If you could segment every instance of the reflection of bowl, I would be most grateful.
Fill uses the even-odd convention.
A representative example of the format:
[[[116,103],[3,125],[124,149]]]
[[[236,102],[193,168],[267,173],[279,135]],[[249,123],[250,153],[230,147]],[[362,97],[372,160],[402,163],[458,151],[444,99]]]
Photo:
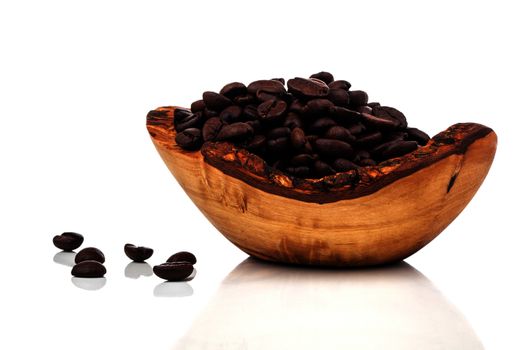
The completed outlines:
[[[200,152],[186,152],[175,144],[173,122],[175,107],[162,107],[148,115],[147,127],[157,149],[167,166],[188,195],[215,227],[228,239],[248,254],[267,260],[299,264],[353,266],[375,265],[402,260],[419,250],[433,239],[459,214],[472,198],[488,172],[496,149],[496,134],[490,129],[478,124],[457,124],[437,135],[427,145],[407,155],[379,165],[315,180],[293,180],[281,173],[269,170],[259,157],[237,149],[228,143],[207,143]]]
[[[232,271],[225,279],[214,296],[176,346],[177,349],[363,349],[448,349],[483,349],[482,345],[464,317],[434,286],[427,278],[408,264],[402,263],[382,268],[347,270],[310,269],[270,264],[249,258]]]

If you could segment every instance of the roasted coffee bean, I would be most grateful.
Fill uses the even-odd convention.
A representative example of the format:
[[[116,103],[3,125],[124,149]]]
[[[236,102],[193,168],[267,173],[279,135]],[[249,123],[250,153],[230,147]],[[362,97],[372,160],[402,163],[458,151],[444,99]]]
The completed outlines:
[[[175,124],[191,115],[193,113],[189,110],[181,108],[177,108],[175,111],[174,116],[174,122]]]
[[[245,122],[245,123],[251,126],[254,130],[254,132],[258,132],[261,128],[261,122],[258,120],[249,120]]]
[[[323,138],[320,138],[315,141],[315,147],[318,152],[323,155],[330,157],[350,157],[352,154],[352,147],[347,143],[343,141]]]
[[[349,131],[354,135],[358,135],[362,133],[366,130],[365,126],[361,123],[355,123],[357,124],[353,124],[348,127]]]
[[[303,113],[313,116],[324,116],[328,115],[332,113],[335,107],[333,103],[327,99],[314,99],[309,101],[308,101],[303,111]]]
[[[329,91],[328,87],[325,83],[321,84],[311,79],[298,78],[294,78],[287,81],[288,90],[295,96],[305,98],[319,98],[327,96]]]
[[[81,246],[84,240],[83,236],[81,234],[73,232],[65,232],[60,235],[54,236],[53,240],[53,244],[58,248],[64,251],[72,251],[77,248]]]
[[[394,108],[386,106],[376,106],[372,108],[372,114],[375,116],[386,119],[390,119],[394,120],[398,122],[400,128],[404,128],[403,129],[407,127],[407,121],[403,113]]]
[[[246,106],[257,102],[257,100],[255,96],[248,94],[244,95],[236,96],[233,98],[233,102],[237,105],[242,106]]]
[[[424,146],[427,144],[430,139],[430,138],[427,134],[420,130],[416,128],[407,128],[406,130],[408,137],[407,135],[408,140],[415,141],[416,141],[419,145]]]
[[[301,128],[303,127],[303,123],[301,119],[297,113],[293,112],[288,112],[288,113],[285,118],[283,125],[286,127],[290,128],[292,130],[297,127]]]
[[[76,277],[89,278],[98,278],[103,277],[106,273],[106,268],[100,262],[92,260],[85,260],[72,267],[71,274]]]
[[[394,132],[387,133],[387,134],[383,136],[384,142],[397,140],[402,140],[406,139],[408,135],[406,132],[400,131],[392,131]]]
[[[294,101],[290,104],[289,109],[292,112],[299,113],[297,114],[302,114],[304,110],[305,106],[305,104],[299,100],[292,100]]]
[[[292,130],[290,137],[291,144],[293,148],[300,151],[303,150],[307,141],[304,132],[301,128],[297,127]]]
[[[381,133],[382,132],[372,132],[364,134],[358,136],[355,141],[354,144],[359,147],[368,147],[376,145],[381,142],[383,137]]]
[[[363,123],[368,127],[374,128],[378,130],[384,131],[393,130],[397,129],[400,125],[398,121],[394,119],[386,119],[374,116],[366,113],[361,113]]]
[[[403,141],[397,140],[384,150],[381,155],[383,159],[388,159],[402,156],[413,151],[417,149],[418,145],[416,141]]]
[[[246,149],[250,151],[258,153],[263,151],[265,147],[266,143],[266,137],[263,135],[259,134],[254,136],[246,146]]]
[[[247,88],[249,93],[255,95],[259,91],[263,91],[269,93],[279,95],[287,93],[285,87],[280,81],[274,80],[259,80],[253,82],[249,84]]]
[[[279,81],[281,84],[285,85],[285,79],[283,78],[272,78],[271,80]]]
[[[333,168],[337,171],[340,172],[345,172],[350,170],[354,170],[358,169],[358,166],[354,163],[347,159],[343,158],[337,158],[332,164]]]
[[[175,139],[176,143],[182,148],[186,150],[196,150],[200,148],[203,142],[201,130],[196,128],[189,128],[177,133]]]
[[[312,164],[315,161],[315,157],[309,154],[303,153],[305,154],[299,154],[291,158],[290,163],[295,166],[304,166]]]
[[[258,113],[262,120],[266,120],[268,121],[276,119],[283,115],[286,111],[287,106],[285,102],[280,100],[269,100],[260,104],[257,109]]]
[[[226,85],[221,89],[219,93],[224,96],[225,96],[230,99],[232,99],[238,96],[246,94],[247,90],[246,86],[242,83],[238,82],[233,82]]]
[[[256,94],[256,96],[257,100],[262,102],[270,100],[274,100],[278,98],[280,96],[273,94],[269,93],[262,90],[258,90]]]
[[[334,105],[343,107],[348,106],[350,99],[348,98],[350,98],[349,94],[347,90],[330,88],[327,97],[327,99],[331,101]]]
[[[168,281],[181,281],[185,279],[191,275],[193,271],[193,264],[186,262],[167,262],[162,264],[154,266],[153,271],[157,276]]]
[[[124,249],[126,256],[135,262],[143,262],[148,259],[153,255],[153,249],[147,247],[141,246],[137,246],[127,243],[129,244],[125,244]]]
[[[205,120],[210,118],[217,117],[219,116],[219,112],[211,110],[207,108],[205,108],[202,113],[204,117]]]
[[[196,264],[197,260],[195,256],[195,255],[190,252],[185,251],[181,251],[181,252],[176,253],[171,256],[167,259],[167,262],[187,262],[191,264]]]
[[[257,107],[256,105],[248,105],[244,107],[243,111],[243,115],[246,119],[251,120],[257,120],[259,116],[258,114]]]
[[[194,101],[191,105],[191,112],[195,113],[198,112],[203,111],[205,108],[206,107],[203,100],[196,100],[198,101]]]
[[[323,133],[330,128],[337,125],[337,123],[331,118],[326,118],[328,117],[324,118],[320,118],[315,120],[310,126],[309,131],[313,133],[319,134]]]
[[[241,107],[237,106],[230,106],[226,108],[220,113],[220,120],[224,122],[229,124],[240,121],[241,118],[243,113],[243,109]]]
[[[342,89],[347,91],[351,88],[351,84],[348,81],[344,80],[337,80],[328,84],[329,88],[332,89]]]
[[[191,128],[198,128],[203,124],[204,120],[202,112],[197,112],[188,116],[177,123],[175,125],[175,130],[178,132]]]
[[[349,130],[341,126],[333,126],[324,133],[324,138],[333,139],[337,139],[349,143],[353,142],[357,138],[351,134]]]
[[[332,74],[328,72],[322,71],[321,72],[313,74],[309,77],[312,78],[318,79],[320,80],[327,84],[329,84],[333,82],[334,80],[334,78]]]
[[[252,127],[248,124],[240,122],[235,123],[223,126],[219,132],[216,139],[220,141],[227,140],[235,141],[236,140],[243,140],[253,135],[254,131]]]
[[[368,105],[366,106],[373,108],[381,105],[380,104],[379,102],[370,102],[366,104]]]
[[[232,101],[226,97],[220,94],[214,92],[208,91],[203,93],[203,100],[205,104],[208,109],[220,112],[221,111],[225,108],[231,105],[232,105]]]
[[[289,136],[291,132],[289,128],[287,127],[277,127],[279,128],[274,128],[268,131],[267,134],[267,138],[270,139],[275,139],[281,137],[287,137]]]
[[[335,106],[337,107],[334,107],[332,115],[335,120],[340,123],[344,125],[348,125],[348,124],[357,122],[361,120],[362,116],[361,114],[355,111],[346,108]]]
[[[372,107],[366,106],[361,106],[357,108],[356,109],[357,112],[362,113],[372,114],[373,110]]]
[[[218,117],[214,117],[207,120],[204,124],[202,131],[203,140],[206,141],[214,141],[216,138],[221,129],[224,124]]]
[[[362,106],[367,104],[368,100],[368,96],[366,92],[359,90],[349,91],[349,97],[350,99],[349,104],[354,107],[357,107]]]
[[[97,261],[103,264],[105,261],[105,257],[103,253],[98,249],[94,247],[89,247],[81,250],[75,255],[75,263],[79,263],[83,261],[90,260]]]
[[[278,154],[282,152],[285,152],[288,148],[288,137],[283,137],[272,140],[268,140],[267,143],[267,148],[271,153]]]
[[[322,161],[318,160],[314,162],[314,169],[317,175],[321,177],[332,175],[336,173],[336,171],[326,163]]]
[[[299,166],[295,167],[288,167],[284,170],[286,170],[286,173],[296,176],[300,177],[304,177],[308,176],[310,172],[310,168],[306,166]]]

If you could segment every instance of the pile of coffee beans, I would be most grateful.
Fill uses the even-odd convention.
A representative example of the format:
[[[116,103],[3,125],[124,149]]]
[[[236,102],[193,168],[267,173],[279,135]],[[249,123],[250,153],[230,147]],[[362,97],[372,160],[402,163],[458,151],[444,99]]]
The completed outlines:
[[[376,102],[369,102],[367,93],[360,90],[350,90],[351,84],[345,80],[335,80],[329,72],[320,72],[307,78],[292,78],[286,82],[281,78],[254,81],[247,86],[239,82],[228,83],[218,93],[209,91],[203,93],[202,99],[191,103],[191,110],[179,109],[175,112],[174,121],[176,133],[176,142],[181,148],[191,151],[199,150],[205,141],[227,141],[260,156],[271,166],[293,176],[304,178],[317,178],[362,167],[375,165],[383,161],[409,153],[429,142],[429,135],[415,128],[409,128],[404,114],[393,107],[383,106]]]
[[[193,265],[197,262],[196,256],[189,252],[183,251],[172,255],[165,263],[158,265],[154,266],[153,271],[157,276],[168,281],[181,281],[186,279],[193,273],[194,269]]]

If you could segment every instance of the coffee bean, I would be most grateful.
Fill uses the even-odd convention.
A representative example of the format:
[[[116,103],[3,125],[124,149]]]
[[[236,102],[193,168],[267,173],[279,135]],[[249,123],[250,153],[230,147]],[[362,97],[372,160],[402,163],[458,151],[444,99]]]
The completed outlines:
[[[257,100],[262,102],[270,100],[274,100],[278,98],[278,95],[273,94],[266,92],[262,90],[258,90],[256,94],[256,96]]]
[[[366,129],[362,123],[355,123],[357,124],[353,124],[348,127],[349,131],[354,135],[357,135],[363,133]]]
[[[290,104],[289,109],[292,112],[294,112],[298,114],[302,114],[304,110],[305,106],[305,104],[299,100],[296,99]]]
[[[246,146],[246,149],[253,152],[257,152],[258,153],[263,151],[265,147],[266,143],[266,137],[263,135],[259,134],[254,136]]]
[[[365,134],[359,135],[356,139],[354,143],[357,147],[367,147],[375,145],[381,142],[383,137],[381,133],[382,132],[371,132]]]
[[[378,164],[372,159],[362,159],[359,164],[359,165],[367,167],[365,166],[374,166]]]
[[[202,144],[202,137],[201,130],[196,128],[190,128],[180,132],[178,132],[175,139],[177,144],[182,148],[186,150],[195,150],[199,149]]]
[[[232,104],[232,101],[226,97],[220,94],[214,92],[208,91],[203,93],[203,100],[207,108],[211,110],[219,112],[221,111]]]
[[[386,119],[391,119],[397,121],[399,125],[403,129],[407,127],[407,121],[403,113],[394,108],[385,106],[376,106],[372,108],[372,114],[375,116]]]
[[[241,107],[237,106],[230,106],[226,108],[220,113],[220,120],[226,123],[232,123],[240,121],[241,117],[243,113],[243,109]]]
[[[406,139],[408,135],[406,132],[400,131],[394,131],[384,135],[383,138],[385,142],[390,141],[398,140],[402,140]]]
[[[248,124],[240,122],[235,123],[223,126],[219,132],[216,139],[220,141],[227,140],[243,140],[253,135],[254,131],[252,127]]]
[[[202,113],[204,120],[215,117],[217,117],[219,116],[219,112],[205,108]]]
[[[332,115],[335,120],[340,123],[346,125],[360,121],[362,117],[363,116],[359,113],[346,108],[335,106],[337,107],[334,107]]]
[[[244,107],[243,111],[243,115],[246,119],[251,120],[257,120],[259,116],[258,114],[257,107],[256,105],[248,105]]]
[[[293,112],[288,112],[288,113],[285,118],[284,121],[283,125],[291,129],[292,130],[297,127],[301,128],[303,127],[303,123],[301,119],[297,113]]]
[[[185,279],[191,275],[193,271],[193,264],[186,262],[167,262],[162,264],[154,266],[153,271],[157,276],[168,281],[181,281]]]
[[[297,127],[292,130],[290,138],[291,144],[296,150],[303,150],[305,145],[307,141],[304,132],[301,128]]]
[[[368,101],[367,106],[372,108],[382,105],[378,102],[369,102]]]
[[[177,108],[174,113],[174,122],[175,124],[191,115],[193,113],[189,110],[181,108]]]
[[[177,123],[175,125],[175,130],[178,132],[191,128],[198,128],[203,124],[204,120],[202,112],[199,112],[192,114],[181,120]]]
[[[196,264],[197,260],[194,254],[191,253],[186,251],[183,251],[176,253],[171,256],[167,259],[167,262],[187,262],[191,264]]]
[[[194,101],[191,105],[191,112],[195,113],[198,112],[203,111],[205,108],[206,107],[203,100],[196,100],[198,101]]]
[[[366,113],[362,113],[364,114],[361,114],[363,123],[368,127],[371,127],[382,131],[385,130],[394,130],[398,128],[399,127],[399,123],[397,120],[380,118]]]
[[[358,169],[358,166],[354,163],[347,159],[343,158],[337,158],[332,164],[333,167],[336,171],[341,172],[345,172],[350,170],[354,170]]]
[[[271,80],[279,81],[281,84],[285,85],[285,79],[283,78],[272,78]]]
[[[350,99],[350,97],[348,91],[342,89],[338,89],[330,88],[329,92],[327,96],[327,99],[331,101],[334,105],[343,107],[348,106]]]
[[[257,109],[258,113],[262,120],[268,120],[268,121],[276,119],[283,115],[286,111],[287,106],[285,102],[280,100],[269,100],[260,104]]]
[[[312,164],[315,160],[315,157],[309,154],[303,153],[305,154],[299,154],[291,158],[290,163],[295,166],[303,166]]]
[[[310,168],[306,166],[299,166],[295,167],[288,167],[285,169],[287,173],[288,173],[295,176],[302,177],[306,177],[308,176],[310,172]]]
[[[332,89],[342,89],[347,91],[351,88],[351,84],[348,81],[344,80],[337,80],[328,84],[329,88]]]
[[[219,93],[224,96],[225,96],[230,99],[232,99],[238,96],[246,94],[247,90],[246,86],[242,83],[238,82],[233,82],[226,85],[221,89]]]
[[[207,120],[204,124],[202,131],[203,140],[206,141],[214,141],[216,138],[221,129],[224,124],[218,117],[214,117]]]
[[[289,136],[291,132],[289,128],[287,127],[278,127],[272,129],[267,132],[267,138],[270,139],[275,139],[281,137],[287,137]]]
[[[321,177],[332,175],[336,173],[336,171],[326,163],[322,161],[318,160],[314,162],[314,169],[317,175]]]
[[[271,153],[278,154],[282,152],[285,152],[288,148],[288,138],[286,137],[282,137],[272,140],[268,140],[267,143],[267,148]]]
[[[75,263],[79,263],[83,261],[90,260],[97,261],[103,264],[105,261],[105,257],[103,253],[98,249],[94,247],[89,247],[81,250],[76,254],[75,259]]]
[[[324,138],[333,139],[337,139],[349,143],[354,142],[356,138],[351,134],[349,130],[341,126],[333,126],[324,133]]]
[[[331,157],[350,157],[352,154],[352,147],[347,143],[343,141],[330,139],[319,138],[315,142],[315,147],[318,152],[323,155]]]
[[[54,236],[53,240],[53,244],[58,248],[64,251],[72,251],[77,248],[81,246],[84,240],[83,236],[81,234],[73,232],[65,232],[60,235]]]
[[[310,132],[314,133],[319,134],[323,133],[330,128],[337,125],[337,123],[331,118],[319,118],[314,121],[311,125],[309,129]]]
[[[333,82],[334,80],[334,78],[332,74],[328,72],[322,71],[321,72],[313,74],[309,77],[312,78],[318,79],[320,80],[327,84],[329,84]]]
[[[253,82],[249,84],[247,88],[249,93],[254,95],[261,90],[265,92],[278,95],[285,94],[286,90],[284,86],[280,81],[274,80],[259,80]]]
[[[237,105],[241,106],[245,106],[251,104],[256,103],[257,101],[256,97],[252,95],[248,94],[244,95],[236,96],[233,98],[233,102]]]
[[[383,159],[388,159],[402,156],[413,151],[417,149],[418,145],[416,141],[407,141],[395,140],[388,148],[383,151],[382,156]]]
[[[71,271],[71,274],[76,277],[89,278],[98,278],[103,277],[106,273],[106,268],[100,262],[92,260],[85,260],[80,262],[73,267]]]
[[[359,90],[349,91],[349,97],[350,99],[349,104],[354,107],[357,107],[362,106],[367,104],[368,100],[368,96],[366,92]]]
[[[406,130],[408,137],[407,135],[408,140],[415,141],[416,141],[419,145],[424,146],[427,144],[430,139],[430,138],[427,134],[420,130],[416,128],[407,128]]]
[[[333,103],[327,99],[315,99],[308,101],[302,113],[314,116],[323,116],[331,114],[335,107]]]
[[[295,96],[299,97],[308,98],[318,98],[327,96],[329,90],[327,85],[323,83],[323,85],[311,79],[297,78],[289,79],[287,83],[289,91]]]
[[[248,120],[250,121],[246,121],[245,123],[251,126],[254,130],[254,132],[258,132],[261,128],[261,122],[258,120]]]
[[[152,256],[154,251],[150,248],[141,246],[137,246],[127,243],[129,244],[125,244],[124,249],[126,256],[135,262],[143,262],[148,259]]]

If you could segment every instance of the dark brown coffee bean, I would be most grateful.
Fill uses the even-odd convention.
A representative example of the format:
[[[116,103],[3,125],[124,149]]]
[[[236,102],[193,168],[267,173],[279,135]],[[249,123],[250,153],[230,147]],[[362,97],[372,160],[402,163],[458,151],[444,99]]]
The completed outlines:
[[[296,99],[295,101],[294,99],[290,105],[289,110],[296,113],[301,114],[303,113],[305,106],[305,104],[299,100]]]
[[[167,262],[187,262],[191,264],[196,264],[197,260],[195,256],[195,255],[190,252],[184,251],[182,251],[175,254],[174,254],[167,259]]]
[[[181,108],[177,108],[174,113],[174,123],[177,123],[182,120],[186,118],[191,115],[192,115],[192,112],[189,110]]]
[[[348,128],[350,132],[354,135],[358,135],[362,133],[366,130],[365,126],[361,123],[357,123],[355,124],[351,124]]]
[[[271,100],[261,103],[257,109],[258,113],[262,120],[269,121],[274,120],[282,116],[286,112],[287,106],[285,102],[280,100]]]
[[[394,119],[386,119],[374,116],[366,113],[362,113],[362,120],[364,124],[368,127],[374,128],[382,131],[386,131],[393,130],[397,129],[400,125],[398,121]]]
[[[387,149],[383,151],[382,155],[383,159],[388,159],[402,156],[415,150],[419,147],[416,141],[399,141],[399,140],[394,143],[390,145]]]
[[[153,271],[157,276],[168,281],[181,281],[185,279],[191,275],[193,271],[193,264],[186,262],[167,262],[162,264],[154,266]]]
[[[98,278],[103,277],[106,273],[106,268],[100,262],[92,260],[85,260],[72,267],[71,274],[76,277],[87,278]]]
[[[328,87],[325,83],[321,84],[311,79],[297,78],[291,79],[287,82],[288,89],[294,96],[306,98],[319,98],[327,96],[329,91]]]
[[[348,91],[341,89],[336,89],[330,88],[327,98],[329,100],[335,105],[344,107],[348,106],[350,100],[349,99],[349,95]]]
[[[202,131],[203,140],[206,141],[214,141],[216,138],[221,129],[224,124],[218,117],[214,117],[207,120],[204,124]]]
[[[355,146],[360,147],[367,147],[378,144],[382,141],[382,136],[381,132],[368,132],[370,133],[363,134],[358,136],[354,142]]]
[[[416,128],[407,128],[406,131],[408,135],[408,140],[415,141],[419,144],[419,145],[424,146],[427,144],[430,139],[430,138],[427,134],[420,130]]]
[[[207,108],[205,108],[202,113],[203,115],[205,120],[210,118],[217,117],[219,116],[219,112],[211,110]]]
[[[309,131],[312,133],[320,134],[325,132],[327,130],[333,126],[335,126],[338,124],[331,118],[319,118],[314,121],[310,126]]]
[[[251,126],[254,130],[254,132],[258,132],[261,128],[261,122],[258,120],[249,120],[245,122],[245,123]]]
[[[283,125],[289,128],[292,130],[297,127],[302,128],[304,124],[303,123],[303,122],[297,113],[293,112],[289,112],[285,117]]]
[[[204,118],[202,112],[198,112],[193,114],[192,114],[181,120],[177,123],[175,125],[175,130],[178,132],[191,128],[198,128],[203,124],[204,120]]]
[[[360,113],[363,113],[372,114],[373,109],[371,107],[367,106],[361,106],[357,108],[356,107],[356,111]]]
[[[198,101],[194,101],[191,105],[191,111],[194,113],[199,112],[204,110],[206,106],[205,105],[203,100],[196,100]]]
[[[383,155],[385,151],[393,145],[394,145],[400,141],[397,140],[392,141],[384,142],[376,146],[371,150],[371,154],[372,154],[374,158],[378,158],[385,159],[385,157]]]
[[[148,259],[152,256],[154,251],[150,248],[141,246],[137,246],[127,243],[129,244],[125,244],[124,249],[126,256],[135,262],[143,262]]]
[[[270,100],[274,100],[278,98],[278,95],[273,94],[266,92],[262,90],[258,90],[256,94],[256,97],[258,101],[263,102]]]
[[[332,175],[336,173],[336,171],[326,163],[322,161],[318,160],[314,162],[314,169],[317,175],[321,177]]]
[[[291,132],[289,128],[287,127],[279,127],[269,130],[266,135],[268,139],[275,139],[281,137],[287,137],[289,136]]]
[[[311,156],[313,155],[308,154],[304,153],[306,154],[299,154],[291,158],[290,163],[295,166],[307,166],[311,164],[315,161],[315,157]]]
[[[219,93],[224,96],[225,96],[230,99],[232,99],[238,96],[246,94],[247,90],[246,86],[242,83],[238,82],[233,82],[226,85],[221,89]]]
[[[98,249],[94,247],[89,247],[81,250],[76,254],[75,259],[75,263],[79,263],[83,261],[90,260],[98,261],[99,262],[103,264],[105,261],[105,257],[103,253]]]
[[[354,142],[356,138],[351,134],[349,130],[341,126],[333,126],[324,133],[324,138],[333,139],[337,139],[349,143]]]
[[[304,177],[308,176],[310,172],[310,168],[306,166],[298,166],[296,167],[289,167],[285,168],[285,172],[291,175],[299,177]]]
[[[223,110],[225,108],[231,105],[232,105],[232,101],[226,97],[220,94],[214,92],[208,91],[203,93],[203,100],[207,108],[211,110],[219,112]]]
[[[347,143],[343,141],[330,139],[319,138],[315,142],[315,147],[318,152],[323,155],[330,157],[337,157],[335,158],[341,157],[343,158],[352,156],[352,147]]]
[[[327,99],[313,99],[308,101],[303,111],[304,114],[306,114],[319,117],[326,116],[332,113],[335,107],[333,103]]]
[[[283,84],[284,87],[285,83],[285,79],[283,78],[272,78],[271,80],[279,81],[282,85]]]
[[[271,153],[278,154],[287,151],[288,147],[288,138],[286,137],[282,137],[272,140],[267,140],[267,148]]]
[[[340,172],[345,172],[350,170],[354,170],[358,169],[358,165],[357,165],[349,160],[344,158],[337,158],[332,164],[333,168],[337,171]]]
[[[371,107],[372,108],[382,105],[378,102],[370,102],[366,104],[368,105],[367,106]]]
[[[186,150],[196,150],[200,148],[203,142],[201,130],[196,128],[189,128],[177,133],[175,139],[176,143],[182,148]]]
[[[342,89],[347,91],[351,88],[351,84],[348,81],[344,80],[337,80],[328,84],[329,88],[332,89]]]
[[[322,71],[321,72],[313,74],[309,77],[312,78],[318,79],[320,80],[327,84],[329,84],[333,82],[334,80],[334,78],[332,74],[328,72]]]
[[[224,122],[229,124],[240,121],[241,117],[243,113],[243,109],[241,107],[237,106],[230,106],[226,108],[220,113],[220,120]]]
[[[395,120],[399,123],[399,127],[403,129],[407,127],[407,121],[403,113],[394,108],[386,106],[377,106],[372,108],[372,114],[375,116],[386,119],[390,119]]]
[[[72,251],[77,248],[81,246],[84,240],[83,236],[81,234],[73,232],[65,232],[60,235],[54,236],[53,240],[53,244],[58,248],[64,251]]]
[[[259,134],[254,136],[246,146],[246,149],[252,152],[262,152],[264,149],[266,145],[266,137],[263,135]]]
[[[251,120],[257,120],[259,116],[258,114],[257,107],[256,105],[248,105],[244,107],[243,111],[243,115],[246,119]]]
[[[307,141],[304,132],[301,128],[297,127],[292,130],[290,137],[290,140],[293,148],[297,150],[303,150],[305,145]]]
[[[234,104],[241,106],[246,106],[257,102],[257,100],[255,96],[248,94],[244,95],[242,95],[234,97],[233,100]]]
[[[350,99],[349,104],[355,108],[356,107],[362,106],[367,104],[368,100],[368,96],[366,92],[359,90],[349,91],[349,97]]]
[[[394,132],[390,132],[383,135],[383,139],[385,142],[390,141],[398,140],[402,140],[406,139],[408,135],[406,132],[402,131],[392,131]]]
[[[253,82],[249,84],[247,88],[249,93],[254,95],[261,90],[265,92],[278,95],[285,94],[286,90],[284,86],[280,81],[274,80],[259,80]]]
[[[351,110],[346,108],[335,106],[337,107],[334,107],[332,115],[335,120],[340,123],[344,125],[347,125],[351,123],[355,123],[361,120],[362,117],[360,113]]]
[[[217,136],[217,140],[221,141],[226,140],[235,141],[239,141],[247,138],[253,135],[254,131],[252,127],[248,124],[242,122],[238,122],[228,125],[224,125],[219,132]]]

